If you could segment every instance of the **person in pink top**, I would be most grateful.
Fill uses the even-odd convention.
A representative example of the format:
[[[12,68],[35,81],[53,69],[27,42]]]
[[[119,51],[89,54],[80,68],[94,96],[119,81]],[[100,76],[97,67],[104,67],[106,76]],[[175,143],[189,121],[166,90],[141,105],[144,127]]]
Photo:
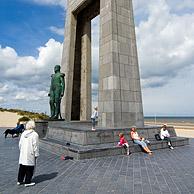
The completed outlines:
[[[131,153],[129,149],[129,145],[126,139],[125,138],[123,133],[119,133],[120,142],[119,140],[118,145],[119,146],[123,146],[127,151],[127,155],[130,155]]]

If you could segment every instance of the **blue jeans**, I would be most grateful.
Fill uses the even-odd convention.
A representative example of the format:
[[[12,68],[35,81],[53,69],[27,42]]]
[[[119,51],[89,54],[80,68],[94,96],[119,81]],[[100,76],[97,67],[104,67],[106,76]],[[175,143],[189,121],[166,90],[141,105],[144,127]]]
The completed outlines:
[[[143,147],[143,148],[147,147],[147,145],[144,141],[138,140],[133,140],[134,142],[135,143]]]
[[[95,128],[95,124],[96,124],[95,118],[91,118],[92,122],[92,127]]]

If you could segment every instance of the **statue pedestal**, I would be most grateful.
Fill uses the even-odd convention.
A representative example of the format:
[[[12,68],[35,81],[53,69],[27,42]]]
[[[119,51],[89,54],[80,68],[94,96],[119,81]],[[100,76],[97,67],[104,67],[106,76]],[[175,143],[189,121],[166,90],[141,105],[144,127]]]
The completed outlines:
[[[92,131],[92,123],[88,121],[74,121],[70,122],[58,121],[48,121],[48,127],[46,137],[40,140],[40,146],[44,149],[59,155],[71,156],[75,159],[83,159],[100,157],[118,155],[124,155],[127,151],[122,147],[116,147],[119,140],[118,134],[122,132],[125,136],[129,143],[131,153],[132,152],[138,152],[142,151],[140,147],[132,142],[129,135],[130,128],[113,128],[115,129],[107,128],[99,128],[97,127],[95,131]],[[142,136],[149,139],[151,142],[151,148],[152,150],[164,148],[168,147],[167,143],[162,141],[156,141],[154,135],[160,131],[160,127],[156,126],[149,126],[142,128],[138,128],[138,133]],[[173,146],[180,146],[188,144],[188,138],[177,137],[175,131],[173,127],[167,127],[170,133],[172,138]]]
[[[35,130],[38,134],[40,139],[44,138],[46,136],[48,127],[48,121],[44,120],[37,120],[39,121],[35,121],[36,129]]]

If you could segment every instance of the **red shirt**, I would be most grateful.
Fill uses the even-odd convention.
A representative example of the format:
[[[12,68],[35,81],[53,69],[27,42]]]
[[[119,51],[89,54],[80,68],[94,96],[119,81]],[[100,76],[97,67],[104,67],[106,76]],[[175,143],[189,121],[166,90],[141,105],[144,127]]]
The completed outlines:
[[[125,143],[129,143],[125,140],[124,136],[120,138],[119,146],[120,145],[124,145]]]

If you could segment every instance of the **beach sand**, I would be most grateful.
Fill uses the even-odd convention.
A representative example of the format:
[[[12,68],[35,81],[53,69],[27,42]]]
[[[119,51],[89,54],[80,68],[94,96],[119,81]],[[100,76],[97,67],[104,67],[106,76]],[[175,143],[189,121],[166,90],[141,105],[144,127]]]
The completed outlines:
[[[175,130],[176,130],[177,136],[187,137],[194,138],[194,124],[190,123],[186,123],[170,122],[172,123],[167,123],[167,125],[172,126],[174,126]],[[8,127],[12,128],[15,127],[18,120],[21,116],[16,113],[6,112],[8,111],[1,112],[0,110],[0,127]],[[150,122],[146,121],[146,118],[145,120],[145,125],[156,126],[154,125],[161,126],[162,126],[164,122],[156,122],[158,123]]]
[[[5,111],[4,112],[0,111],[0,127],[11,127],[11,128],[16,126],[16,124],[18,120],[21,116],[16,113],[13,113]]]

